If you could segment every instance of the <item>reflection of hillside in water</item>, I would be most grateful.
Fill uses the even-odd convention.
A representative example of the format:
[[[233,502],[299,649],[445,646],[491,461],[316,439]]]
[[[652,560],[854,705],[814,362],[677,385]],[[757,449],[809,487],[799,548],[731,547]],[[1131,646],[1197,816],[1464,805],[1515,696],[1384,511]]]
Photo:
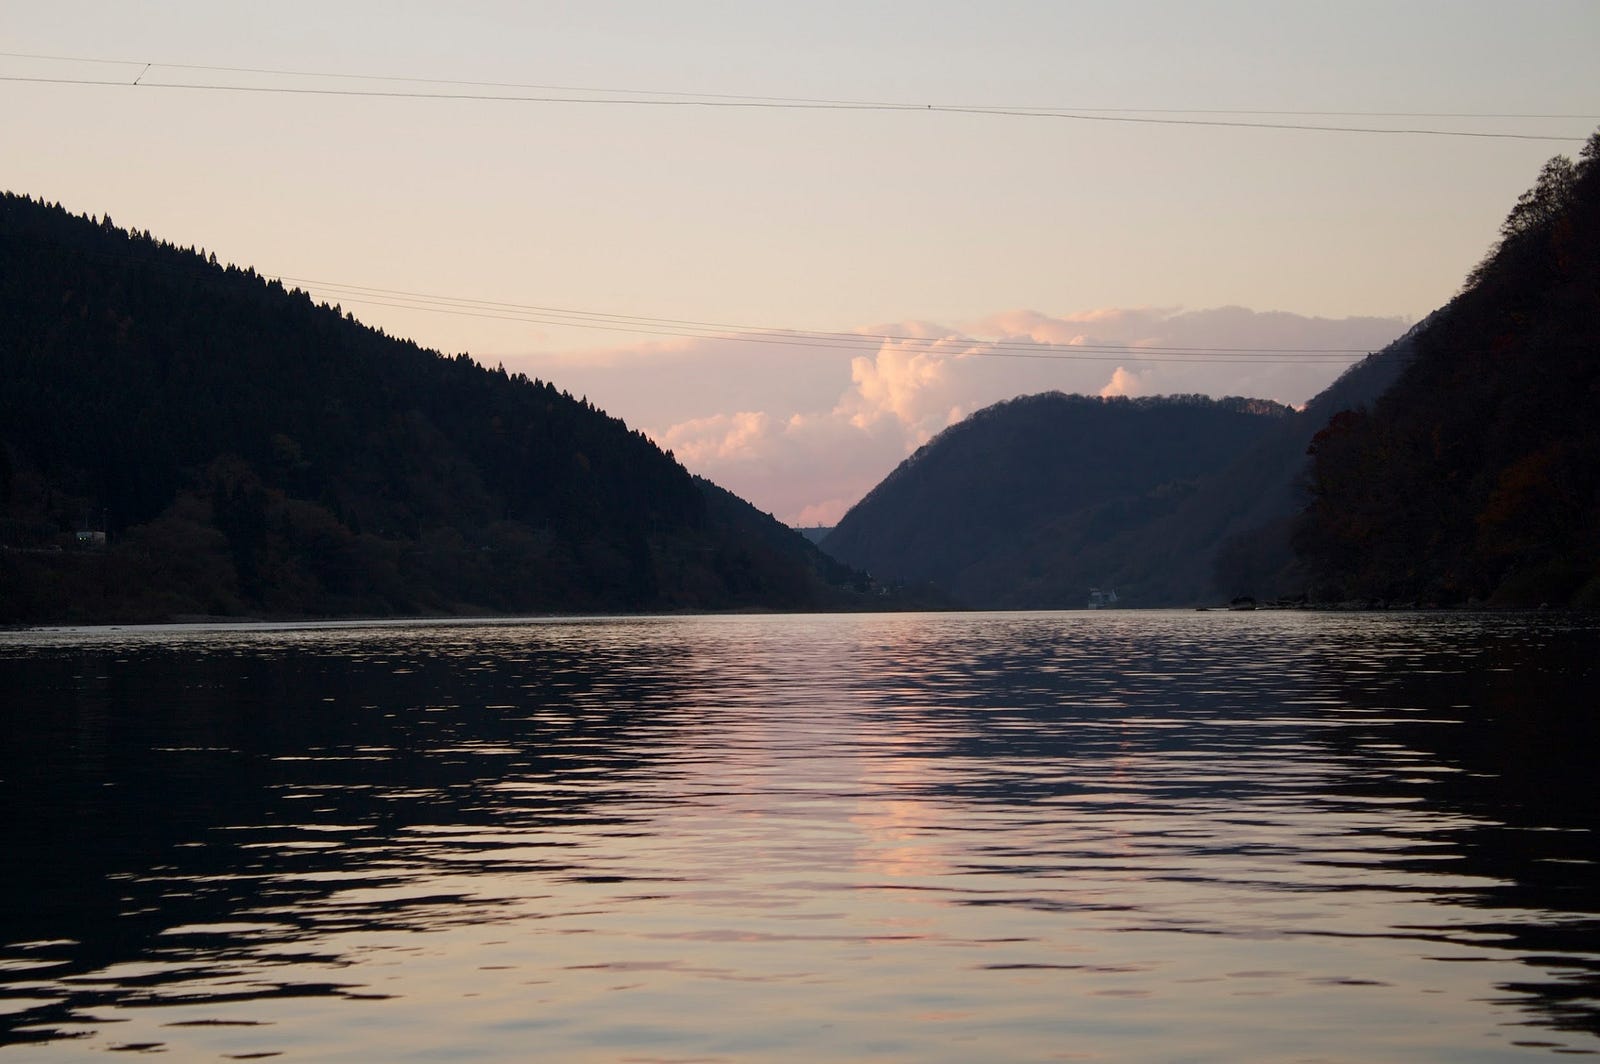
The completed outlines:
[[[1516,956],[1530,966],[1527,980],[1502,984],[1504,1004],[1526,1010],[1536,1024],[1600,1034],[1600,776],[1600,717],[1593,708],[1600,664],[1600,631],[1591,622],[1553,617],[1459,615],[1318,617],[1320,640],[1309,644],[1294,634],[1295,614],[1246,618],[1221,642],[1192,643],[1193,622],[1175,618],[1165,638],[1149,638],[1159,624],[1144,613],[1121,629],[1114,620],[1066,639],[1021,617],[992,622],[1015,630],[945,655],[932,644],[898,647],[879,674],[871,710],[903,746],[921,736],[925,794],[932,799],[1060,811],[1047,847],[996,847],[975,871],[1126,872],[1148,882],[1150,864],[1179,859],[1167,872],[1173,882],[1202,884],[1211,864],[1270,868],[1275,859],[1329,872],[1321,883],[1304,870],[1298,889],[1368,895],[1376,888],[1467,910],[1450,924],[1377,926],[1364,931],[1307,924],[1275,928],[1289,934],[1381,937],[1458,946],[1486,961]],[[1160,822],[1176,807],[1189,819],[1181,835]],[[1049,908],[1049,898],[1035,893],[1003,902]],[[1125,854],[1125,865],[1106,865],[1106,853]],[[1304,834],[1289,838],[1298,816]],[[1253,887],[1279,886],[1263,876]]]
[[[1600,809],[1587,761],[1597,735],[1586,705],[1596,629],[1512,618],[1105,613],[804,618],[709,618],[83,637],[0,642],[0,687],[10,698],[0,761],[0,852],[21,856],[0,880],[0,1044],[171,1022],[222,1022],[201,1007],[279,997],[363,998],[395,993],[391,1011],[446,1017],[441,988],[483,991],[512,981],[484,940],[513,939],[522,975],[555,983],[554,999],[577,1009],[583,973],[616,961],[729,982],[785,977],[784,1008],[853,971],[886,934],[978,1010],[1015,1007],[1017,972],[1039,974],[1043,1017],[1092,989],[1194,995],[1193,1024],[1234,1002],[1234,990],[1271,966],[1279,1023],[1304,1024],[1343,1001],[1393,999],[1404,1014],[1598,1032],[1594,828]],[[667,1014],[680,1015],[693,977],[662,974]],[[276,1004],[224,1011],[231,1024],[284,1015]],[[733,954],[716,942],[787,944]]]
[[[1600,775],[1594,760],[1600,745],[1600,717],[1595,710],[1595,693],[1600,687],[1600,633],[1592,623],[1509,617],[1490,618],[1444,645],[1420,642],[1407,659],[1377,670],[1333,657],[1325,664],[1344,699],[1385,719],[1384,726],[1335,733],[1335,746],[1355,754],[1382,747],[1388,759],[1416,770],[1362,774],[1343,783],[1339,790],[1363,798],[1420,801],[1448,816],[1429,854],[1395,854],[1393,867],[1420,875],[1439,872],[1441,860],[1483,885],[1456,893],[1451,902],[1473,912],[1465,926],[1405,928],[1419,937],[1476,935],[1485,952],[1518,954],[1531,967],[1528,980],[1502,985],[1509,1001],[1529,1010],[1537,1023],[1600,1035]]]
[[[617,646],[519,626],[496,644],[477,630],[454,641],[448,628],[407,640],[395,632],[310,632],[160,645],[139,640],[23,659],[0,655],[0,688],[8,692],[7,742],[0,748],[0,851],[10,856],[0,887],[0,1020],[0,1043],[52,1039],[91,1019],[96,1006],[236,1001],[275,996],[365,995],[360,983],[306,980],[304,971],[338,969],[343,961],[325,945],[344,935],[493,922],[512,900],[484,891],[486,875],[531,871],[558,881],[603,875],[561,836],[576,825],[593,832],[625,821],[609,811],[674,724],[651,710],[669,701],[680,652],[666,643]],[[42,978],[71,992],[40,991]]]

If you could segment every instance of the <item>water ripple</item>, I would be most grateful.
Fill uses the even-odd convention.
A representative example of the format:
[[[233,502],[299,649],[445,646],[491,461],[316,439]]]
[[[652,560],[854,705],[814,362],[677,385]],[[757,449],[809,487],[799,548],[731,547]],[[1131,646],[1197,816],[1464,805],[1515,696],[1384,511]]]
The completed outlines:
[[[1121,1059],[1461,1059],[1600,1050],[1600,789],[1589,760],[1600,728],[1590,707],[1600,630],[1589,621],[1537,616],[1112,613],[658,618],[0,632],[0,685],[8,710],[0,756],[0,838],[13,863],[0,888],[0,1044],[54,1043],[55,1055],[167,1050],[247,1059],[285,1053],[329,1060],[453,1056],[524,1059],[531,1043],[559,1059],[1056,1059],[1064,1052]]]

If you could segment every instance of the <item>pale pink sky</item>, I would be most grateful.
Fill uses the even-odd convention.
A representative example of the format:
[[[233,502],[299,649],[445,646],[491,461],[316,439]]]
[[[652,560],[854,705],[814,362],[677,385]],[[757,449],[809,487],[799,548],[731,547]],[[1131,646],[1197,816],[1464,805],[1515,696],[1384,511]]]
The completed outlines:
[[[1237,394],[1300,403],[1323,387],[1361,354],[1272,356],[1173,354],[1170,349],[1259,348],[1283,351],[1327,348],[1365,352],[1379,349],[1407,328],[1400,318],[1356,317],[1325,319],[1232,307],[1190,311],[1174,308],[1108,309],[1059,317],[1018,310],[954,327],[920,321],[874,326],[870,333],[912,338],[847,350],[767,346],[732,340],[692,340],[508,361],[513,366],[604,403],[695,470],[794,524],[829,524],[921,443],[981,406],[1018,395],[1053,390],[1091,394]]]
[[[599,332],[600,321],[525,307],[746,326],[969,338],[1197,345],[1374,347],[1447,299],[1492,240],[1500,219],[1551,153],[1575,150],[1600,119],[1592,46],[1600,37],[1600,5],[1588,0],[1365,0],[1315,5],[1243,0],[1122,2],[653,3],[642,0],[213,4],[195,0],[0,2],[0,184],[293,279],[395,335],[546,376],[647,429],[688,463],[786,519],[828,518],[949,418],[1020,390],[1102,391],[1120,363],[987,358],[959,341],[848,352],[713,340],[707,328]],[[1306,398],[1339,368],[1127,363],[1119,380],[1127,389]],[[721,106],[753,97],[1051,109],[1077,118],[914,110]],[[1403,135],[1237,127],[1214,121],[1423,130]],[[1536,140],[1437,135],[1449,131],[1550,137]],[[452,298],[429,306],[394,291]]]

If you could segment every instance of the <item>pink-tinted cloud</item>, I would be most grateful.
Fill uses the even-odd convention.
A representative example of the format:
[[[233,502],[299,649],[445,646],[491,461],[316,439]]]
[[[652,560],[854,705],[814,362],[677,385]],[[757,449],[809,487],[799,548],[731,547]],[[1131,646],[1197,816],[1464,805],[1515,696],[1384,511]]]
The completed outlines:
[[[546,378],[642,429],[690,468],[793,524],[832,523],[915,448],[966,414],[1000,400],[1045,391],[1108,395],[1208,394],[1253,396],[1300,404],[1331,381],[1348,363],[1394,339],[1409,323],[1391,318],[1328,319],[1227,307],[1191,311],[1168,307],[1106,308],[1056,317],[1029,310],[1005,311],[955,329],[920,320],[861,329],[861,335],[888,337],[864,354],[859,346],[792,346],[715,337],[609,349],[581,357],[505,359],[508,367]],[[1279,351],[1275,357],[1240,356],[1238,349]],[[1318,348],[1349,349],[1348,355],[1304,353]]]
[[[1133,397],[1147,394],[1143,375],[1119,365],[1113,372],[1109,381],[1098,393],[1102,397]]]
[[[695,419],[645,431],[691,469],[793,524],[833,523],[907,453],[904,428],[892,419],[869,425],[855,425],[844,412],[796,413],[782,419],[764,413],[748,411]]]
[[[758,460],[768,437],[769,415],[759,411],[741,411],[730,415],[720,414],[690,420],[673,425],[653,436],[658,445],[672,451],[679,460],[691,468],[732,460],[745,461]]]

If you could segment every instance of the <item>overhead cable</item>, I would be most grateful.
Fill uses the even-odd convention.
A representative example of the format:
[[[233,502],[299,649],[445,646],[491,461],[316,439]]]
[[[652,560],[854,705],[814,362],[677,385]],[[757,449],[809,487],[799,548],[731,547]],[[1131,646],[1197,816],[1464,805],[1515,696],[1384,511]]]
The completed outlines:
[[[1045,107],[851,100],[631,89],[612,89],[226,66],[0,52],[0,57],[38,61],[139,67],[141,72],[130,80],[30,75],[0,75],[0,81],[238,93],[511,103],[739,109],[910,112],[1134,124],[1544,141],[1581,142],[1585,137],[1525,132],[1248,120],[1244,118],[1335,117],[1483,120],[1595,120],[1596,115],[1298,110],[1238,110],[1216,109]],[[318,78],[509,90],[499,92],[345,88],[309,85],[145,80],[151,69],[186,70],[284,78]]]
[[[540,325],[647,335],[828,350],[875,352],[887,345],[903,345],[931,350],[961,347],[960,356],[1025,358],[1061,361],[1124,361],[1223,364],[1347,364],[1369,351],[1361,348],[1256,348],[1093,343],[1059,343],[1026,339],[983,339],[952,332],[938,337],[866,332],[844,333],[681,320],[455,298],[281,276],[277,278],[331,303],[366,305]]]

